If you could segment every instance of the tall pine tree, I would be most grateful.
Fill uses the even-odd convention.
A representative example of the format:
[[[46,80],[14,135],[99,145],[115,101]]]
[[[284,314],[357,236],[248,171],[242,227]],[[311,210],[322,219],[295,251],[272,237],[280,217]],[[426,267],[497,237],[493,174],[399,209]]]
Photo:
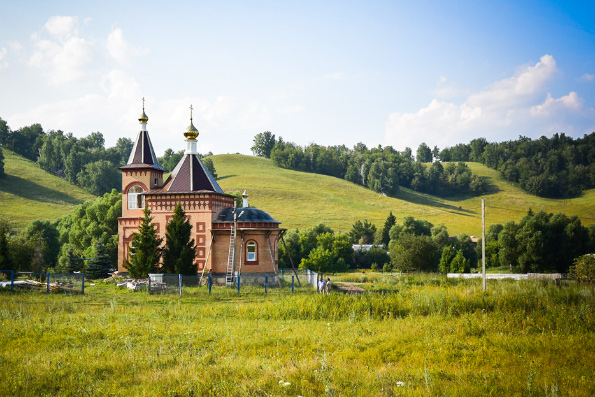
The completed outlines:
[[[147,207],[144,211],[144,216],[141,221],[138,232],[134,234],[131,244],[131,259],[125,261],[124,266],[129,272],[130,277],[135,278],[147,278],[148,274],[156,272],[161,255],[161,250],[160,246],[163,239],[157,237],[157,233],[153,224],[151,224],[153,217],[150,216],[151,212]]]
[[[197,272],[196,264],[194,263],[196,248],[194,239],[191,239],[191,231],[192,227],[179,202],[175,208],[173,216],[168,223],[166,229],[166,242],[163,254],[163,271],[166,273],[171,273],[187,275],[195,275]]]

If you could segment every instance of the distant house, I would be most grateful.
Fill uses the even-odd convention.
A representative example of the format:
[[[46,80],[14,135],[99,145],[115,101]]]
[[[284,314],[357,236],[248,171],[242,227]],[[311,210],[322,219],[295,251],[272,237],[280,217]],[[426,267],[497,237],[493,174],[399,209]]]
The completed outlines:
[[[379,248],[384,249],[384,245],[382,244],[353,244],[352,247],[354,251],[360,251],[367,252],[371,250],[373,248]]]
[[[124,262],[131,256],[130,245],[134,234],[137,230],[145,207],[149,208],[159,237],[164,237],[167,223],[172,216],[176,204],[181,204],[192,226],[193,237],[197,246],[195,260],[199,272],[209,272],[219,280],[226,280],[229,284],[237,274],[269,275],[276,279],[278,268],[278,241],[282,232],[279,222],[263,211],[248,206],[248,194],[244,192],[243,207],[235,209],[235,197],[224,192],[199,158],[197,147],[198,130],[194,127],[191,113],[189,126],[184,134],[186,145],[184,156],[168,177],[164,180],[165,169],[159,165],[146,127],[148,120],[144,107],[139,121],[141,126],[127,164],[121,167],[122,175],[122,216],[118,220],[118,271],[125,271]]]

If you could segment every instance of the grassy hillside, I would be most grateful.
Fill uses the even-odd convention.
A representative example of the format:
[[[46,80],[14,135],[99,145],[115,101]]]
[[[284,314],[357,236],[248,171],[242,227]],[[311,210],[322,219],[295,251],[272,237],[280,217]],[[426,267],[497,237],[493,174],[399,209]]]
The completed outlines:
[[[0,179],[0,216],[4,216],[10,221],[13,228],[18,229],[24,228],[30,222],[37,219],[55,220],[68,214],[80,203],[94,198],[94,196],[67,182],[42,170],[33,162],[15,154],[7,149],[2,149],[5,157],[5,179]]]
[[[337,231],[347,232],[355,221],[367,219],[381,228],[390,210],[394,213],[399,223],[403,217],[409,215],[437,224],[442,223],[446,225],[451,235],[466,233],[473,235],[481,235],[481,198],[486,199],[486,223],[504,223],[510,220],[518,221],[530,207],[535,211],[563,212],[569,215],[578,215],[585,224],[595,223],[595,190],[588,191],[581,197],[568,200],[557,200],[535,197],[504,181],[498,172],[479,164],[469,163],[473,172],[486,177],[490,184],[490,193],[480,197],[458,197],[443,199],[402,188],[397,198],[386,197],[347,181],[327,176],[300,172],[278,168],[269,160],[252,156],[234,155],[218,155],[212,157],[219,176],[218,182],[224,190],[242,190],[247,187],[250,197],[250,205],[265,210],[282,223],[283,227],[291,229],[303,229],[320,222],[327,224]]]

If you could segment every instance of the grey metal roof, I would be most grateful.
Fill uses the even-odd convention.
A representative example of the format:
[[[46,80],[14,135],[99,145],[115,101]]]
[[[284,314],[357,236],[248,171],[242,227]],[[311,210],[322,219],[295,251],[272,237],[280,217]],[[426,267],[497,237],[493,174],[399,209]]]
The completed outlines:
[[[282,223],[272,218],[270,215],[263,211],[255,208],[237,208],[236,210],[238,214],[238,222],[253,223],[272,223],[279,224]],[[223,208],[217,215],[214,222],[233,222],[233,208]]]

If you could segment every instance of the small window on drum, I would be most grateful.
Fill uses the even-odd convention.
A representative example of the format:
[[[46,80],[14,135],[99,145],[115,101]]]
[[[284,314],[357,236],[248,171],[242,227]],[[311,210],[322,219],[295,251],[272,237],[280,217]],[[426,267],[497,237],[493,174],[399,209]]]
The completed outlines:
[[[257,261],[257,247],[256,242],[252,241],[251,241],[247,243],[246,248],[246,261],[251,262]]]
[[[144,209],[145,203],[143,192],[143,190],[140,186],[136,185],[129,189],[128,194],[128,209]]]

